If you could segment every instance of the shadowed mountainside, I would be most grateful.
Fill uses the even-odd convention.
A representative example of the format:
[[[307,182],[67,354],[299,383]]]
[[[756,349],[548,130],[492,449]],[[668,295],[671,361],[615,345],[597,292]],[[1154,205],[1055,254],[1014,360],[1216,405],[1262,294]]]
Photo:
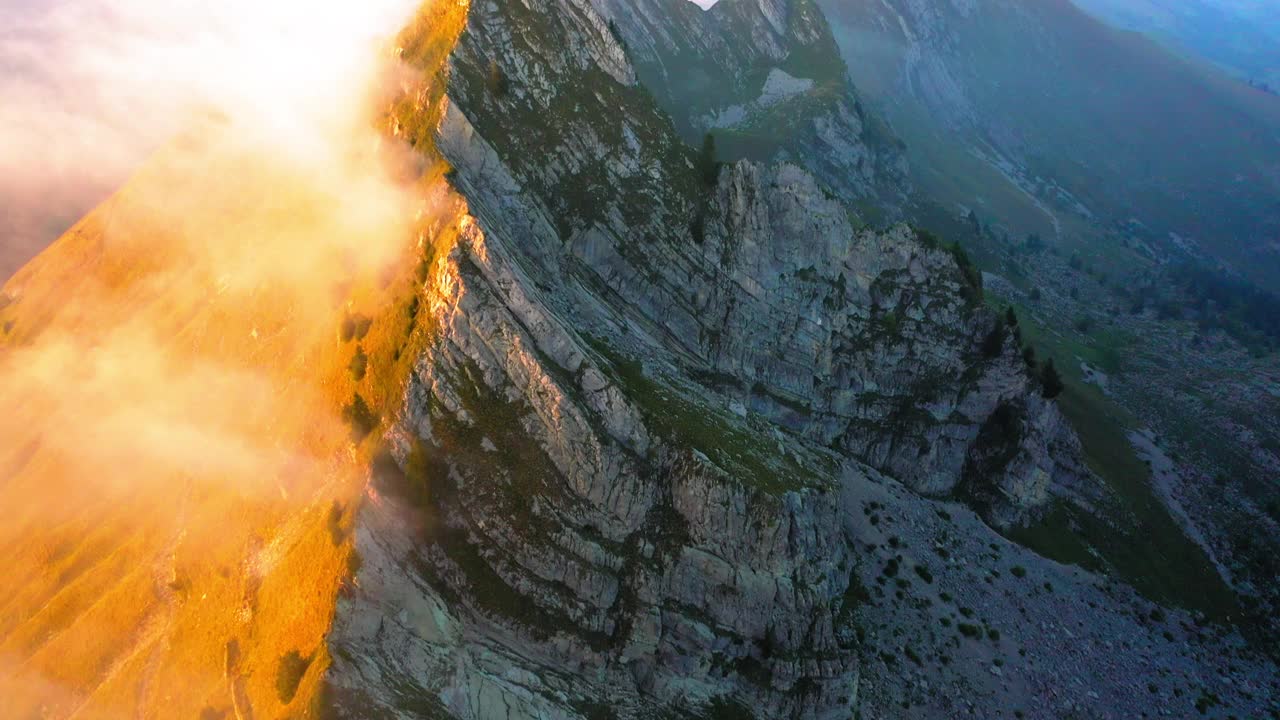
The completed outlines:
[[[1075,243],[1086,228],[1136,220],[1162,256],[1188,257],[1222,263],[1268,288],[1280,286],[1280,249],[1274,243],[1280,228],[1280,98],[1252,89],[1200,64],[1187,62],[1141,35],[1111,29],[1065,0],[947,2],[928,4],[850,0],[821,0],[854,81],[888,115],[907,142],[916,180],[924,192],[947,206],[959,204],[1008,227],[1017,238],[1031,231]],[[1089,247],[1111,258],[1117,250]]]

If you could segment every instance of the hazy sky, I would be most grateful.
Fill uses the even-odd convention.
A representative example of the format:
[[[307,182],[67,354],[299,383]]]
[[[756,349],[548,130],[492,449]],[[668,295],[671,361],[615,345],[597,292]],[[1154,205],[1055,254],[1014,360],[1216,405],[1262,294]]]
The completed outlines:
[[[0,0],[0,169],[0,283],[122,183],[142,159],[197,117],[215,111],[245,119],[273,138],[305,139],[318,110],[352,101],[348,96],[336,102],[331,88],[350,88],[351,61],[374,38],[403,24],[419,0],[370,0],[360,3],[313,3],[308,0],[221,0],[213,4],[202,0]],[[329,77],[328,88],[312,79]]]

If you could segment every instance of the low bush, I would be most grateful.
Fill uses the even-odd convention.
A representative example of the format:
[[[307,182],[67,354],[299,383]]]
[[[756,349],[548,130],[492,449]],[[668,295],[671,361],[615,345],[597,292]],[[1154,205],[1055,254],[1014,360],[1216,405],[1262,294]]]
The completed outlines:
[[[313,657],[304,657],[296,650],[285,654],[280,660],[277,673],[276,685],[278,697],[283,704],[289,704],[295,696],[302,679],[313,661]]]

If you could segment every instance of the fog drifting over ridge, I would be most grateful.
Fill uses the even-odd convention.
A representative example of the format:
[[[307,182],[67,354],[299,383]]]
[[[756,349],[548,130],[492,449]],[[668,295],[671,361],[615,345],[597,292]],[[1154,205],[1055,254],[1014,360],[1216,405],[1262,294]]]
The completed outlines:
[[[42,0],[0,31],[0,201],[3,260],[39,250],[97,199],[112,196],[6,282],[0,301],[0,395],[10,402],[0,421],[0,502],[14,511],[0,530],[0,551],[17,592],[7,605],[0,654],[0,692],[14,717],[196,717],[210,690],[229,673],[222,661],[230,637],[253,637],[242,655],[274,660],[290,649],[316,647],[340,581],[347,548],[317,517],[343,508],[361,490],[365,470],[348,416],[372,424],[380,388],[394,385],[367,357],[389,356],[392,339],[375,324],[359,347],[341,336],[344,317],[398,318],[390,306],[406,294],[415,231],[437,206],[420,189],[422,157],[386,132],[386,108],[419,78],[397,60],[391,40],[419,5],[418,0],[381,0],[353,5],[233,0],[210,5],[188,0]],[[138,692],[111,693],[126,683],[100,669],[145,666]],[[28,228],[36,248],[16,246],[10,226]],[[57,618],[42,611],[57,597]],[[359,380],[349,363],[363,357]],[[279,698],[268,688],[254,698]]]
[[[376,0],[367,4],[314,6],[290,0],[264,3],[236,0],[211,4],[184,0],[90,0],[75,3],[7,1],[6,18],[0,32],[0,180],[0,281],[48,244],[99,201],[117,188],[152,151],[199,117],[213,113],[227,117],[286,151],[308,152],[302,145],[316,142],[317,133],[330,133],[335,116],[351,99],[334,97],[368,72],[368,45],[401,25],[417,5],[413,0]],[[328,76],[328,86],[307,79]],[[314,127],[318,120],[331,126],[322,130]]]

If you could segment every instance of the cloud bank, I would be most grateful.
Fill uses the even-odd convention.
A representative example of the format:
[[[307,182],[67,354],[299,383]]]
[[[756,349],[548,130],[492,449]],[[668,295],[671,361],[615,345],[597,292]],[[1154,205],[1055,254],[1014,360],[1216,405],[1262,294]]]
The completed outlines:
[[[323,149],[359,103],[351,91],[365,83],[375,58],[369,46],[408,19],[417,4],[409,0],[374,0],[358,3],[320,3],[295,0],[223,0],[214,3],[191,0],[6,0],[5,21],[0,24],[0,181],[0,277],[5,277],[123,182],[151,152],[202,117],[218,114],[238,124],[241,135],[301,156]]]

